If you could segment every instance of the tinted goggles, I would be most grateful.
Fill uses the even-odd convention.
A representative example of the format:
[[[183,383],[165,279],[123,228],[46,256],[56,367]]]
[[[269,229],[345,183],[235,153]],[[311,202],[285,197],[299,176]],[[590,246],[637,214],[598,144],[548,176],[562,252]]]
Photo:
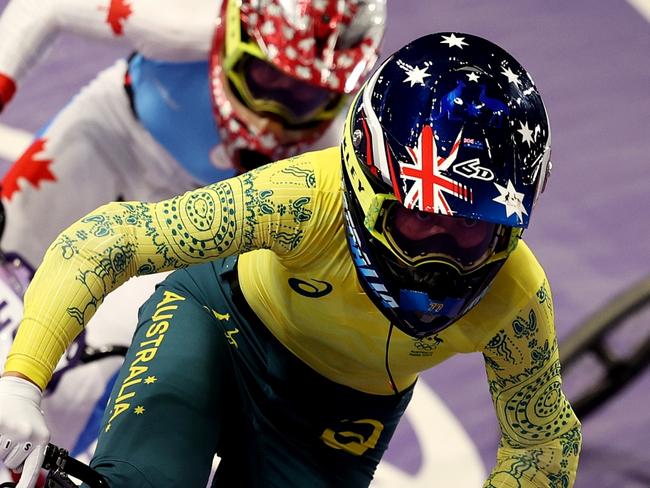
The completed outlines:
[[[293,77],[283,72],[265,60],[245,53],[228,73],[228,79],[234,89],[240,97],[243,103],[256,113],[276,116],[283,120],[287,126],[297,126],[316,121],[329,120],[335,117],[344,101],[344,97],[340,94],[311,84]]]
[[[391,195],[377,194],[365,221],[366,227],[374,237],[378,240],[403,262],[411,266],[417,266],[429,263],[447,263],[462,273],[472,271],[488,263],[505,257],[510,244],[511,233],[509,227],[480,220],[436,214],[406,208]]]

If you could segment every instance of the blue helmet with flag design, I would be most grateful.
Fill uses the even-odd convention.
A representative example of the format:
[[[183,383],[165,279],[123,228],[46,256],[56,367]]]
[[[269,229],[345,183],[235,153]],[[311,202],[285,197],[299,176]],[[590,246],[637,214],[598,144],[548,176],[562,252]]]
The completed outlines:
[[[413,41],[389,57],[360,90],[349,111],[342,146],[346,226],[350,247],[361,282],[367,293],[395,326],[413,337],[423,337],[440,331],[468,312],[485,293],[508,255],[514,250],[550,171],[550,131],[545,107],[530,75],[512,56],[494,43],[473,35],[452,32],[431,34]]]

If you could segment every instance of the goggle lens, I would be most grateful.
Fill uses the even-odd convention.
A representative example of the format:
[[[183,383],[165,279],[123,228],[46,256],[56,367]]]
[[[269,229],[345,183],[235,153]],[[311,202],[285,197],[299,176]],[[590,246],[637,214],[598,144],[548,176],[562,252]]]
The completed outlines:
[[[260,114],[268,114],[278,117],[288,126],[296,126],[316,121],[332,119],[338,112],[338,108],[342,99],[342,95],[287,75],[267,61],[245,53],[228,76],[230,81],[244,103],[252,110]]]
[[[479,220],[448,216],[408,209],[398,203],[392,203],[384,214],[382,230],[390,247],[405,260],[415,265],[426,262],[437,261],[445,261],[455,265],[466,271],[476,268],[485,263],[492,254],[496,246],[499,225]]]

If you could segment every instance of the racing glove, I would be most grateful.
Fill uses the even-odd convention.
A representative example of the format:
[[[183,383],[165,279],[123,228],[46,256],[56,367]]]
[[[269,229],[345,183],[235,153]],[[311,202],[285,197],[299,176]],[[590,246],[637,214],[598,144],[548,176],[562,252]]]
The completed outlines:
[[[45,420],[43,412],[40,407],[42,393],[38,387],[25,379],[11,376],[5,376],[0,379],[0,461],[9,469],[18,470],[22,467],[22,475],[16,488],[33,488],[37,480],[44,457],[45,448],[50,436]]]

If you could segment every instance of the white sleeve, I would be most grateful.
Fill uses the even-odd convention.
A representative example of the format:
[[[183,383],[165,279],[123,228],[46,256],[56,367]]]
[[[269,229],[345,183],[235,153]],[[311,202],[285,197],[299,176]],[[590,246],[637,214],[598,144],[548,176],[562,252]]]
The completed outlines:
[[[179,61],[204,59],[209,51],[220,7],[221,0],[12,0],[1,14],[0,21],[0,76],[12,81],[20,80],[44,53],[59,31],[69,31],[83,35],[106,39],[123,38],[132,44],[134,48],[146,56],[162,60]]]

